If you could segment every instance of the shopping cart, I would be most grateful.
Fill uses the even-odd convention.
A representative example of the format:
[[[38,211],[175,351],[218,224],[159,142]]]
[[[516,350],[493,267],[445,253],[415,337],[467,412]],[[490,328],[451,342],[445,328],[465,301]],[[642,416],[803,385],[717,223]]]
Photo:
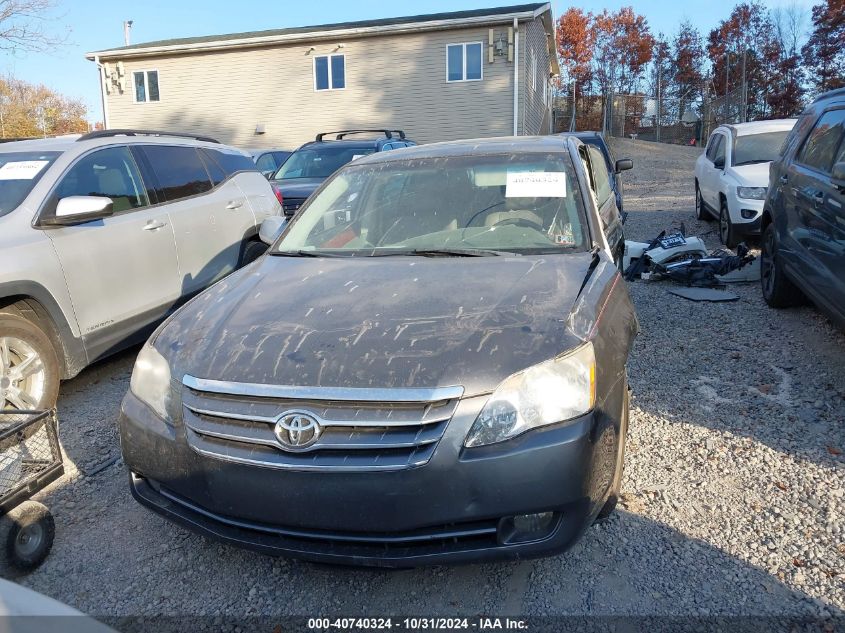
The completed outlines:
[[[52,547],[55,529],[53,518],[48,508],[42,504],[31,500],[32,496],[60,477],[64,472],[61,451],[58,440],[58,425],[56,413],[55,409],[47,411],[0,410],[0,572],[7,576],[18,575],[32,570],[43,562]]]

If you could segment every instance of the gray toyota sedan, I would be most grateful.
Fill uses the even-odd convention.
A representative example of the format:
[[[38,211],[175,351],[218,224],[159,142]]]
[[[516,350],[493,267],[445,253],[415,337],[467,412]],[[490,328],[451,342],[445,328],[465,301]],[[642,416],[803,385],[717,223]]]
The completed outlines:
[[[490,139],[433,144],[363,157],[342,168],[322,185],[261,258],[189,302],[158,329],[139,354],[119,420],[122,448],[134,498],[175,522],[225,542],[276,555],[333,563],[397,567],[548,555],[569,548],[592,523],[613,511],[620,488],[629,408],[626,362],[639,325],[608,236],[619,229],[602,216],[601,203],[609,194],[607,166],[592,163],[583,143],[572,136]]]

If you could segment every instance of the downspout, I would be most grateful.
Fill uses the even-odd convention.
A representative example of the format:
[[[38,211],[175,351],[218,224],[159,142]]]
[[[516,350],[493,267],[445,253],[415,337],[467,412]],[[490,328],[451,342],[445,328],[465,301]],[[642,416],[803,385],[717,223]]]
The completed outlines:
[[[99,60],[99,56],[95,56],[94,61],[98,71],[100,87],[103,116],[103,123],[104,129],[109,129],[109,121],[108,106],[105,87],[105,82],[104,69]]]
[[[519,74],[519,28],[518,19],[515,17],[513,21],[514,37],[514,81],[513,104],[513,136],[518,136],[518,122]]]

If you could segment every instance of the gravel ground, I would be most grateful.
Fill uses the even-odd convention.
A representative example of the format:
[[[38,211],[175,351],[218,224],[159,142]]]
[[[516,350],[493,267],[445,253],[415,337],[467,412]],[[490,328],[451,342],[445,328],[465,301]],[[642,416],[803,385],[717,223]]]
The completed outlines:
[[[498,615],[626,615],[843,616],[845,599],[845,337],[810,307],[776,312],[765,307],[757,284],[738,285],[739,302],[718,304],[695,303],[667,294],[667,284],[638,282],[630,286],[643,328],[628,368],[634,396],[621,508],[608,523],[590,529],[573,550],[555,558],[517,563],[437,568],[392,572],[337,568],[276,559],[214,543],[174,526],[137,505],[129,494],[113,421],[128,384],[135,349],[97,365],[63,385],[59,405],[69,474],[41,496],[56,514],[57,536],[51,557],[22,583],[99,618],[166,615],[190,616],[185,628],[226,629],[219,617],[247,615]],[[622,140],[616,143],[616,154],[635,159],[635,170],[625,173],[628,238],[645,240],[683,220],[690,235],[708,233],[708,245],[716,247],[715,224],[694,221],[691,171],[699,149]],[[828,631],[843,623],[828,622]]]

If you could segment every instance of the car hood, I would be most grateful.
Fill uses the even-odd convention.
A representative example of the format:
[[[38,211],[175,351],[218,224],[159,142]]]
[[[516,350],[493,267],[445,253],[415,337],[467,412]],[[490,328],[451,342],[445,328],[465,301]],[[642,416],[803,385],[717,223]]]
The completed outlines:
[[[186,374],[210,379],[280,385],[350,387],[434,387],[463,385],[467,395],[492,391],[505,377],[580,344],[580,340],[565,326],[592,259],[589,253],[544,256],[464,258],[393,257],[349,259],[266,257],[222,281],[186,305],[153,337],[154,346],[169,360],[175,380]]]
[[[308,198],[325,180],[321,178],[298,178],[294,179],[289,179],[275,180],[271,181],[282,193],[283,198],[300,199]]]
[[[769,178],[769,171],[771,162],[744,165],[729,167],[730,174],[737,183],[741,186],[760,187],[764,187],[768,186]]]

